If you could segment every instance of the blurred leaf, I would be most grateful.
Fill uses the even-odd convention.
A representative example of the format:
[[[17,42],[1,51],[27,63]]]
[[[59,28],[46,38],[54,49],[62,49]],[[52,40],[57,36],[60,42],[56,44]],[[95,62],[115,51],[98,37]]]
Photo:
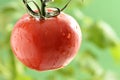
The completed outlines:
[[[88,34],[87,32],[88,36],[88,40],[89,40],[94,43],[98,46],[102,48],[104,48],[110,46],[114,46],[119,42],[119,38],[118,37],[113,30],[112,28],[111,30],[111,26],[110,26],[106,23],[102,21],[98,21],[100,22],[95,23],[91,26],[90,27],[86,27]]]
[[[100,65],[98,63],[96,59],[93,54],[89,51],[86,52],[82,55],[80,60],[81,62],[80,61],[82,68],[86,71],[87,71],[92,75],[99,76],[100,77],[104,72],[104,71]]]
[[[16,8],[12,6],[8,6],[4,7],[1,11],[1,15],[3,12],[4,15],[13,14],[16,10]]]
[[[116,45],[118,46],[111,47],[111,49],[110,49],[113,57],[116,63],[119,64],[120,60],[120,45]]]
[[[73,76],[74,74],[74,69],[71,68],[73,67],[69,68],[71,67],[66,67],[68,68],[61,69],[57,71],[58,73],[59,74],[65,77]]]

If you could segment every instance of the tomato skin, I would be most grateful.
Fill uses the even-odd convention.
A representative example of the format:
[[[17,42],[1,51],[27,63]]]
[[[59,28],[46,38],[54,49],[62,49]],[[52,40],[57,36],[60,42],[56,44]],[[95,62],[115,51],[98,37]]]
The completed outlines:
[[[65,66],[69,63],[71,62],[71,61],[75,56],[79,49],[81,42],[82,37],[81,36],[81,32],[79,26],[75,20],[70,16],[64,13],[59,13],[61,14],[55,17],[49,18],[48,18],[44,20],[41,20],[31,17],[27,14],[24,15],[16,24],[12,32],[11,39],[11,46],[14,53],[19,60],[24,64],[30,68],[40,71],[50,70],[55,69],[61,68]]]

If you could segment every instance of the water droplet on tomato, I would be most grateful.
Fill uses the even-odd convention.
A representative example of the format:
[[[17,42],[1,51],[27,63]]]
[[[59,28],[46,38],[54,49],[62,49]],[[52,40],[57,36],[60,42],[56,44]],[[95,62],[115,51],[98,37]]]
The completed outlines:
[[[71,38],[71,34],[69,32],[67,35],[67,39],[70,39]]]
[[[57,63],[58,65],[59,56],[56,56],[55,60],[54,61],[52,66],[55,67],[56,67]]]
[[[61,50],[61,54],[64,56],[66,56],[66,51],[65,50]]]
[[[29,39],[26,40],[30,43],[31,43],[31,40]]]
[[[18,48],[15,48],[16,51],[18,51]]]
[[[15,34],[14,38],[18,37],[16,36]]]

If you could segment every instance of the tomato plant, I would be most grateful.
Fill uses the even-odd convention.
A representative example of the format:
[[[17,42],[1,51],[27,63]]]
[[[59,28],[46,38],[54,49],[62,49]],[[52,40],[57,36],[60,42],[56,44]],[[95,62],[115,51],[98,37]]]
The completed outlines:
[[[34,3],[38,10],[34,11],[32,10],[28,4],[29,3],[27,0],[23,0],[23,1],[29,12],[29,14],[24,14],[20,20],[16,23],[12,32],[11,39],[11,46],[14,53],[19,60],[24,64],[30,68],[41,71],[55,69],[61,68],[65,66],[69,63],[71,62],[71,61],[75,56],[80,46],[82,37],[81,38],[81,33],[80,28],[77,22],[70,16],[69,15],[62,12],[66,7],[70,1],[67,3],[63,9],[55,8],[45,8],[48,1],[42,0],[41,1],[42,5],[41,6],[41,10],[39,7],[33,0],[32,3]]]

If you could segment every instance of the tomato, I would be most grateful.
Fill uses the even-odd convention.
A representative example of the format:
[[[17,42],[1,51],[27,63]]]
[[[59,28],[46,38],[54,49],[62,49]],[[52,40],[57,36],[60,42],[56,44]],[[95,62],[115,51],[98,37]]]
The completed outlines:
[[[58,69],[63,67],[70,63],[73,59],[77,53],[79,49],[81,42],[82,36],[81,38],[81,33],[80,28],[77,22],[70,16],[62,12],[58,15],[53,17],[43,19],[39,19],[34,17],[32,17],[28,14],[23,15],[23,17],[16,23],[12,32],[11,39],[11,45],[13,52],[18,59],[25,65],[32,69],[34,69],[40,71],[50,70],[54,69]],[[50,9],[48,9],[49,12],[53,11]],[[28,5],[27,6],[28,8]]]
[[[11,43],[12,49],[14,52],[16,56],[22,63],[31,68],[34,69],[42,71],[42,70],[46,70],[60,68],[66,66],[74,57],[78,51],[81,41],[81,32],[79,26],[73,18],[66,14],[62,13],[56,17],[45,19],[47,20],[38,20],[32,17],[31,17],[27,14],[24,15],[16,24],[13,31],[12,32],[11,39]]]

